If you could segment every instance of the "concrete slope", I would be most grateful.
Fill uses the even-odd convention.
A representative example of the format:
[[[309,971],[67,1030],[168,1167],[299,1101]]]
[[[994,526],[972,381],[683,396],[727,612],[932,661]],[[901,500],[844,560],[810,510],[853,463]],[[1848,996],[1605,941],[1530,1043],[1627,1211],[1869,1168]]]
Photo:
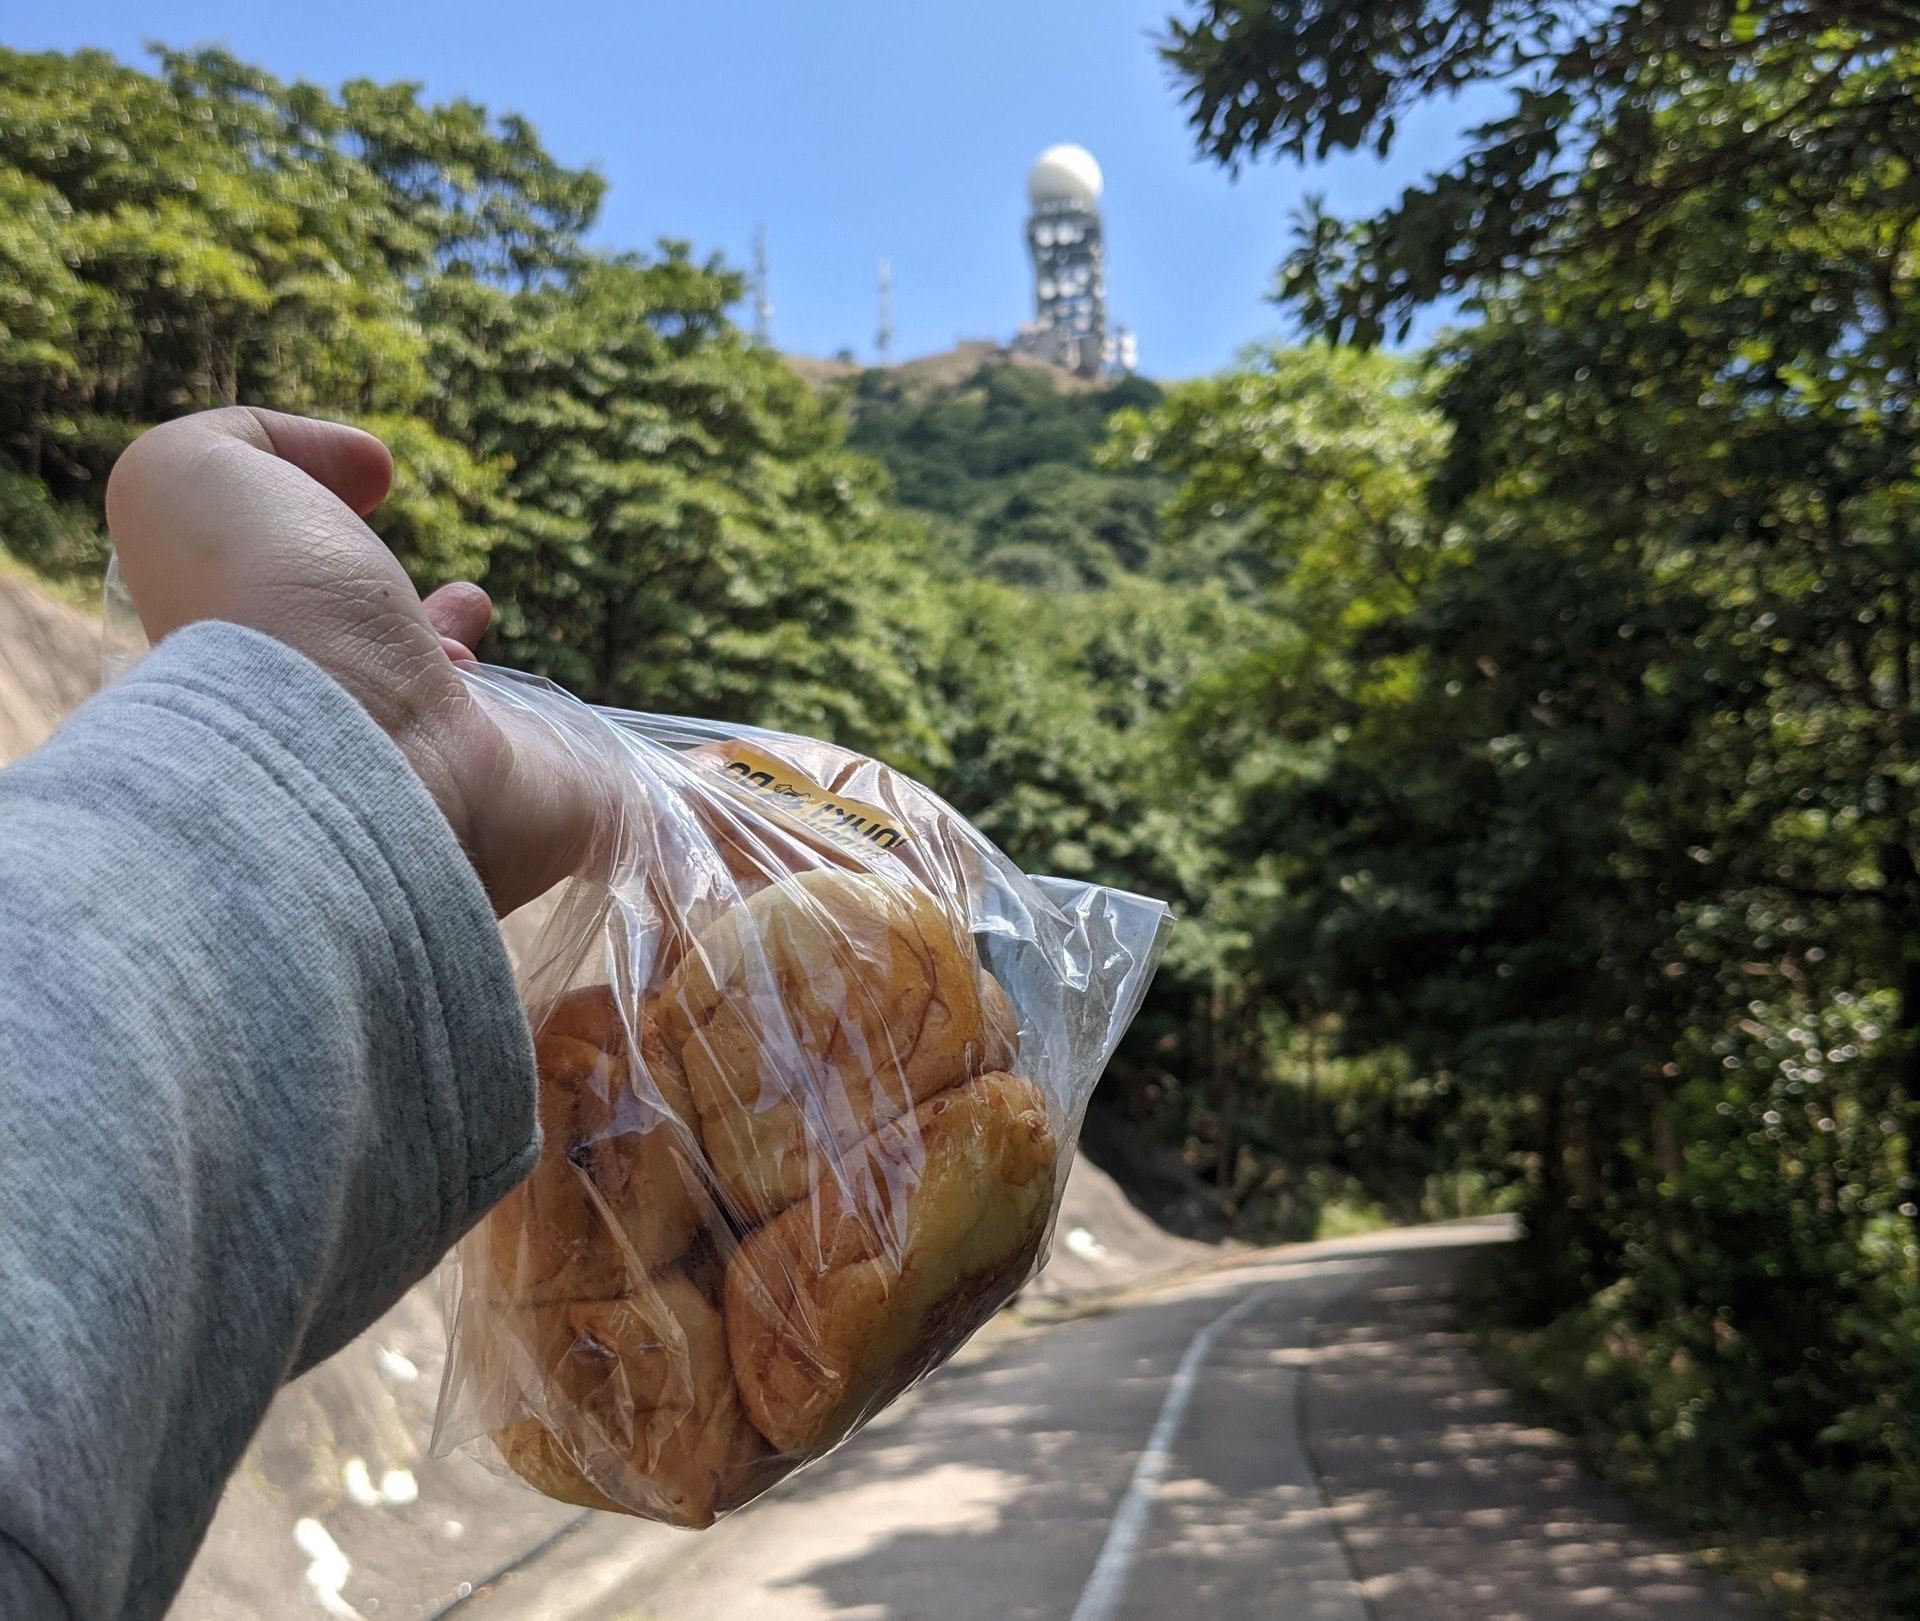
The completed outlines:
[[[1064,1191],[1049,1260],[1022,1297],[1026,1301],[1066,1302],[1137,1285],[1149,1279],[1210,1260],[1221,1254],[1219,1247],[1179,1238],[1163,1230],[1132,1205],[1114,1179],[1083,1156],[1076,1156]]]
[[[183,1590],[168,1613],[172,1621],[246,1621],[361,1616],[370,1621],[429,1614],[576,1519],[579,1511],[546,1499],[464,1455],[431,1460],[427,1455],[445,1350],[445,1327],[438,1292],[431,1282],[418,1286],[367,1334],[280,1394],[233,1478]]]
[[[41,744],[64,717],[96,689],[99,683],[101,640],[99,619],[58,601],[0,559],[0,764],[15,759]]]

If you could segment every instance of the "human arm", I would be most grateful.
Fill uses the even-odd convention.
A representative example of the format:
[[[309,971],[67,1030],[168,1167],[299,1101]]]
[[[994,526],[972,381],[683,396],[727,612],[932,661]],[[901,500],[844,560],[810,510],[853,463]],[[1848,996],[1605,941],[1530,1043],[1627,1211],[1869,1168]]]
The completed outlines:
[[[183,631],[0,781],[0,1398],[0,1616],[157,1616],[183,1574],[225,1480],[278,1386],[369,1323],[532,1165],[534,1130],[530,1044],[487,898],[443,817],[397,750],[334,681],[279,643],[229,625]],[[21,1566],[51,1581],[60,1607],[19,1599]]]
[[[490,906],[527,897],[587,847],[593,818],[591,785],[540,777],[538,742],[502,734],[488,715],[463,709],[440,636],[477,636],[486,603],[463,593],[424,609],[325,478],[285,482],[278,460],[189,439],[142,470],[134,518],[115,528],[156,653],[26,760],[0,773],[0,1615],[23,1620],[160,1615],[193,1553],[225,1478],[280,1382],[337,1347],[382,1310],[533,1163],[532,1054]],[[201,620],[245,618],[276,637]],[[289,554],[263,568],[259,554],[285,542]]]

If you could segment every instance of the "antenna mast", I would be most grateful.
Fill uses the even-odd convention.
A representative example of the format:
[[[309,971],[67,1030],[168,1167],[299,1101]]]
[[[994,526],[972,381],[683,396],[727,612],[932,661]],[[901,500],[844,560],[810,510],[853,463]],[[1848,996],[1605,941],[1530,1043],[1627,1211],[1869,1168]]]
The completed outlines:
[[[765,228],[763,222],[758,222],[754,228],[753,247],[754,266],[752,287],[754,307],[754,342],[761,347],[771,347],[771,319],[773,308],[770,298]]]
[[[893,332],[890,262],[883,257],[879,262],[878,279],[878,326],[876,341],[880,366],[891,367],[892,359]]]

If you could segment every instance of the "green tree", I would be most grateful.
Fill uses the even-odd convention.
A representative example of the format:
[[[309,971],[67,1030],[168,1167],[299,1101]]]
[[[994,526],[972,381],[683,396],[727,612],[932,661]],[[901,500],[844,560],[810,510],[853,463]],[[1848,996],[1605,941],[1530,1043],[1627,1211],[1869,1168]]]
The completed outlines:
[[[434,429],[427,341],[412,310],[418,254],[379,179],[352,155],[338,105],[311,86],[285,86],[218,53],[162,54],[157,76],[124,67],[99,52],[33,56],[0,51],[0,451],[44,503],[74,504],[95,516],[111,459],[146,424],[183,411],[240,401],[368,419],[402,435],[413,453],[400,498],[423,552],[467,564],[484,551],[484,536],[422,530],[437,513],[465,526],[487,490],[487,474]],[[73,554],[39,560],[64,569],[98,569],[103,546],[97,541]]]
[[[1447,1087],[1389,1055],[1350,1064],[1342,1052],[1377,1053],[1399,1037],[1365,1028],[1366,1009],[1336,969],[1339,938],[1318,935],[1306,894],[1341,866],[1340,841],[1351,833],[1313,811],[1344,780],[1358,733],[1402,701],[1414,673],[1408,659],[1376,645],[1437,572],[1453,565],[1458,540],[1426,517],[1425,488],[1444,451],[1444,428],[1406,362],[1315,346],[1250,354],[1233,373],[1173,388],[1155,409],[1118,415],[1102,458],[1108,465],[1152,466],[1180,481],[1164,513],[1163,568],[1174,580],[1200,569],[1244,607],[1239,636],[1220,644],[1173,714],[1164,779],[1184,803],[1206,807],[1207,875],[1197,919],[1172,966],[1195,1000],[1195,1016],[1181,1048],[1186,1073],[1157,1076],[1156,1112],[1172,1111],[1207,1147],[1216,1184],[1244,1216],[1317,1159],[1340,1178],[1360,1178],[1402,1214],[1426,1209],[1429,1176],[1466,1167],[1466,1143],[1437,1144],[1457,1101]],[[1287,1196],[1276,1215],[1288,1232],[1312,1215]],[[1379,1140],[1367,1144],[1355,1111],[1363,1095]]]
[[[154,74],[94,54],[0,55],[0,518],[9,544],[52,572],[85,575],[101,566],[98,501],[113,454],[148,423],[188,410],[242,401],[357,420],[394,449],[396,488],[372,521],[425,587],[453,577],[481,578],[502,606],[492,648],[606,702],[752,718],[914,753],[936,736],[915,698],[891,595],[910,590],[917,534],[882,512],[878,470],[845,450],[843,428],[776,359],[744,344],[725,314],[742,293],[738,277],[671,244],[653,259],[605,256],[583,245],[604,190],[599,176],[557,165],[525,123],[464,102],[423,103],[415,86],[351,82],[338,93],[278,81],[219,52],[160,53]]]
[[[1477,318],[1442,346],[1434,395],[1452,433],[1430,499],[1450,541],[1409,601],[1349,644],[1374,693],[1317,778],[1256,808],[1240,835],[1291,868],[1272,926],[1343,1001],[1351,1041],[1393,1043],[1522,1109],[1535,1187],[1532,1310],[1579,1348],[1561,1402],[1686,1514],[1725,1525],[1758,1500],[1805,1532],[1830,1571],[1868,1572],[1901,1604],[1920,1592],[1911,1509],[1920,1475],[1914,1225],[1920,925],[1915,899],[1916,541],[1920,237],[1920,21],[1908,6],[1763,0],[1608,6],[1318,4],[1206,5],[1170,38],[1204,146],[1222,160],[1389,143],[1407,105],[1475,80],[1506,85],[1511,110],[1470,134],[1465,156],[1370,221],[1309,214],[1279,292],[1316,332],[1372,343],[1442,297]],[[1274,700],[1263,715],[1283,730],[1294,711]]]
[[[597,261],[563,283],[518,295],[511,333],[461,373],[463,427],[484,454],[504,460],[515,519],[483,580],[502,606],[496,644],[509,661],[546,673],[588,699],[646,709],[730,716],[915,755],[932,737],[907,675],[902,630],[887,601],[910,589],[918,535],[883,512],[877,468],[845,450],[843,425],[777,357],[750,345],[724,315],[742,294],[740,277],[670,245],[658,259]]]
[[[1920,43],[1920,17],[1898,0],[1631,0],[1609,5],[1525,0],[1199,0],[1194,18],[1171,20],[1163,54],[1182,83],[1200,150],[1229,166],[1267,155],[1322,158],[1339,150],[1389,151],[1405,110],[1477,83],[1507,88],[1507,113],[1469,131],[1466,152],[1373,219],[1347,223],[1311,205],[1280,287],[1312,329],[1365,342],[1405,331],[1420,307],[1549,272],[1572,252],[1610,252],[1624,259],[1691,201],[1717,195],[1736,208],[1786,187],[1816,206],[1824,184],[1844,195],[1903,175],[1911,148],[1911,50]],[[1895,236],[1908,211],[1895,193],[1883,213]]]

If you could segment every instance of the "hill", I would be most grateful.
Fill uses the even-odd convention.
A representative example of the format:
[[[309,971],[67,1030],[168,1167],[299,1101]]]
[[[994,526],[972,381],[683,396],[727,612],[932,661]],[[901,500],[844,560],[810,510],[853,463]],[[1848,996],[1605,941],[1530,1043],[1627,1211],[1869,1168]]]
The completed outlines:
[[[932,528],[950,568],[1056,594],[1098,588],[1120,575],[1149,569],[1169,484],[1148,472],[1097,468],[1093,458],[1115,410],[1154,405],[1163,391],[1143,377],[1102,384],[977,341],[896,367],[862,369],[836,362],[793,362],[811,383],[836,389],[848,418],[850,446],[882,462],[893,480],[897,504]]]
[[[786,353],[781,357],[790,368],[819,389],[875,373],[899,384],[905,393],[923,398],[958,388],[982,370],[995,365],[1013,366],[1046,378],[1057,393],[1098,393],[1112,386],[1011,349],[992,339],[961,340],[953,348],[881,368],[846,359],[817,357]]]

